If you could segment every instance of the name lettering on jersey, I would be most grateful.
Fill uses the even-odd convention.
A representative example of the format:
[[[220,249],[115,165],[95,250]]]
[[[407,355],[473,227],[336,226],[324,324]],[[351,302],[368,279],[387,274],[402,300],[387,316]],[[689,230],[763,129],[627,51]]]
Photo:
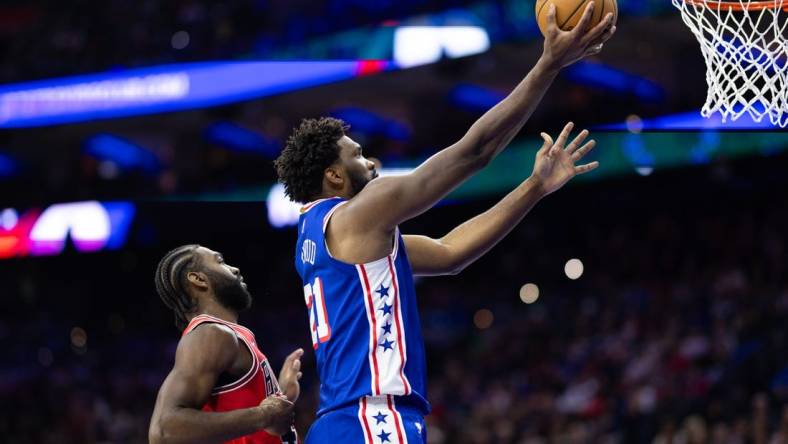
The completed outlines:
[[[263,372],[266,390],[266,397],[273,395],[281,391],[277,382],[273,375],[273,372],[267,360],[266,360],[261,363],[261,368]]]
[[[315,242],[307,238],[302,245],[302,249],[301,256],[302,262],[307,263],[314,265],[315,261],[317,247]]]

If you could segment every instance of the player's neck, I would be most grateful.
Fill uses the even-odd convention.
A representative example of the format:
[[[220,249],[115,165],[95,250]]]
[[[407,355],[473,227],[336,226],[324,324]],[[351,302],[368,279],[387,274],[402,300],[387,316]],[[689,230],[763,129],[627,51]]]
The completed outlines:
[[[212,301],[208,301],[204,306],[199,308],[198,315],[208,315],[228,322],[237,323],[238,319],[238,313],[219,304]]]
[[[321,194],[315,200],[329,199],[337,197],[348,200],[352,197],[352,192],[350,188],[347,184],[341,188],[341,189],[324,184]]]
[[[335,198],[337,197],[345,199],[349,199],[349,195],[348,197],[345,192],[330,191],[332,192],[323,192],[320,196],[313,200],[316,200],[314,201],[321,200]]]

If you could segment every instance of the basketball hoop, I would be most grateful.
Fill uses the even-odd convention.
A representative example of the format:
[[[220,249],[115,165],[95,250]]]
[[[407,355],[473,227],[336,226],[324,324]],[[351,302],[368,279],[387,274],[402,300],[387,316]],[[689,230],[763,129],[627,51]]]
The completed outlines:
[[[700,113],[706,118],[717,112],[721,113],[723,123],[729,118],[734,121],[747,112],[758,123],[767,115],[772,124],[782,127],[788,126],[788,40],[785,33],[788,25],[788,0],[755,1],[747,0],[713,1],[701,0],[670,0],[681,12],[683,20],[697,38],[705,60],[708,89],[707,99]]]

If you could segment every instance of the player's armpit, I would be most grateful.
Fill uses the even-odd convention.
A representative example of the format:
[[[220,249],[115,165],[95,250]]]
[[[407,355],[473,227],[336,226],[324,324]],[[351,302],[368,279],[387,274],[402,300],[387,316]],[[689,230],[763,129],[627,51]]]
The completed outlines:
[[[390,253],[392,249],[391,238],[397,225],[420,214],[429,209],[473,174],[487,165],[489,158],[481,155],[470,148],[460,149],[455,145],[436,154],[410,173],[405,175],[379,178],[372,181],[357,195],[337,209],[331,217],[327,230],[327,241],[333,255],[340,260],[351,263],[363,263],[378,259]]]
[[[347,225],[364,231],[375,230],[388,235],[397,225],[422,213],[433,206],[472,175],[487,165],[491,157],[469,147],[461,149],[457,146],[459,143],[439,152],[423,163],[409,174],[378,178],[367,184],[362,191],[336,212],[333,219],[347,221]]]

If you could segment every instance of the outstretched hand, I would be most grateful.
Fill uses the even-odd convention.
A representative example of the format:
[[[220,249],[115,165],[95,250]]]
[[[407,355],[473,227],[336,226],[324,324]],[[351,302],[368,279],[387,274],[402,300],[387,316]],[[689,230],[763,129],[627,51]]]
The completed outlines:
[[[541,148],[537,151],[535,164],[531,178],[538,182],[545,194],[549,194],[557,190],[576,175],[585,173],[598,167],[599,163],[595,161],[579,166],[575,164],[581,159],[595,146],[596,142],[592,140],[580,146],[588,135],[588,131],[584,130],[570,143],[564,147],[574,126],[570,121],[564,128],[555,143],[550,135],[541,133],[544,142]]]
[[[603,44],[615,34],[616,28],[613,24],[613,14],[609,13],[594,27],[590,28],[591,20],[595,6],[593,1],[588,3],[581,18],[575,27],[570,31],[564,31],[559,28],[556,19],[556,8],[554,4],[549,5],[544,45],[544,56],[550,65],[556,68],[562,68],[588,56],[597,54],[602,50]]]
[[[300,385],[299,381],[302,376],[300,359],[304,352],[303,349],[299,348],[291,353],[286,359],[280,372],[278,381],[282,390],[284,395],[292,402],[294,402],[298,399],[300,392]]]

